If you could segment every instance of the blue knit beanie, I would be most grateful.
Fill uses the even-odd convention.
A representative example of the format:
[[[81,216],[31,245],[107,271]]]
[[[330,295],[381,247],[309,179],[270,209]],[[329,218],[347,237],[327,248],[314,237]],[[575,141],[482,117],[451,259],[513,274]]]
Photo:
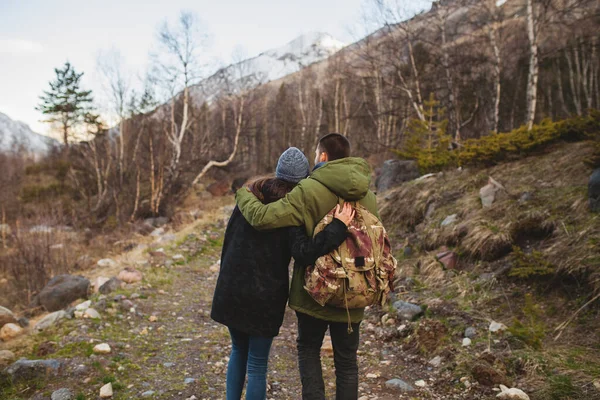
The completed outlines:
[[[276,169],[276,177],[285,181],[293,183],[297,183],[309,175],[309,162],[303,153],[297,147],[291,147],[283,152],[278,161]]]

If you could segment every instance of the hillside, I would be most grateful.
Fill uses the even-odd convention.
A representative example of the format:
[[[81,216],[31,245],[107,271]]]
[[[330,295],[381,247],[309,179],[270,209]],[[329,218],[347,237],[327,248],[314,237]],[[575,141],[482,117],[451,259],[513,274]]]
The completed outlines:
[[[38,154],[45,154],[49,152],[51,148],[58,145],[57,141],[46,136],[33,132],[28,125],[22,122],[10,119],[7,115],[0,113],[0,151],[6,151],[10,150],[15,146],[21,146],[27,151]]]
[[[378,201],[399,262],[393,302],[383,309],[371,308],[361,326],[360,392],[363,399],[495,399],[499,384],[524,390],[532,400],[567,399],[600,400],[599,305],[586,303],[598,292],[597,275],[600,268],[600,216],[587,210],[586,184],[592,170],[581,161],[592,153],[590,142],[556,144],[538,154],[487,168],[474,168],[440,173],[379,194]],[[125,280],[124,266],[140,271],[140,281],[105,289],[89,297],[92,302],[70,309],[59,319],[33,317],[23,334],[0,345],[6,363],[20,357],[49,360],[58,369],[37,370],[34,385],[20,379],[24,370],[13,372],[14,383],[0,383],[6,399],[42,398],[61,388],[85,398],[96,398],[101,387],[110,383],[117,399],[145,397],[179,399],[222,398],[229,340],[225,329],[209,320],[209,312],[226,221],[231,210],[232,198],[207,200],[192,193],[179,213],[190,213],[202,204],[201,218],[192,224],[165,225],[145,237],[135,236],[110,246],[93,268],[79,271],[95,284],[117,275]],[[269,399],[296,399],[299,386],[294,347],[295,319],[290,310],[273,351],[271,361]],[[490,207],[481,207],[480,190],[492,178],[502,186]],[[330,343],[323,344],[326,386],[330,393],[334,380]],[[92,348],[101,342],[110,345],[109,354]],[[66,232],[71,241],[83,241],[77,232]],[[89,306],[89,318],[79,318]],[[131,250],[119,255],[122,246]]]

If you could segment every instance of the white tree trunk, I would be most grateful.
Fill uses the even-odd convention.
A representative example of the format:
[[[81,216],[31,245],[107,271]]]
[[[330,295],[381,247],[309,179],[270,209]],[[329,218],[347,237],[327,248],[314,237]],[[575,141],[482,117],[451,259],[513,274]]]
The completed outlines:
[[[236,124],[236,131],[234,141],[234,147],[229,157],[224,161],[216,161],[212,160],[208,162],[194,180],[192,184],[194,185],[198,183],[201,178],[213,167],[223,167],[229,165],[233,160],[236,154],[238,147],[239,139],[241,132],[243,120],[243,115],[245,100],[244,95],[240,95],[239,102],[239,109],[237,113]]]
[[[536,20],[534,10],[533,0],[527,0],[527,30],[530,47],[530,55],[528,76],[527,89],[527,97],[526,120],[527,126],[529,130],[532,128],[535,118],[537,99],[537,87],[539,71],[537,34]]]

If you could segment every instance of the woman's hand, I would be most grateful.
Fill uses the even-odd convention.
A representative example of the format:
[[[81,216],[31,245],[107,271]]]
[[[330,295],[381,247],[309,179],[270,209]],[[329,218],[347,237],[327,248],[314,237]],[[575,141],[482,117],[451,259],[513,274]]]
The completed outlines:
[[[355,215],[355,211],[353,207],[349,203],[345,202],[343,206],[337,205],[333,216],[343,222],[347,227],[350,222],[351,222]]]

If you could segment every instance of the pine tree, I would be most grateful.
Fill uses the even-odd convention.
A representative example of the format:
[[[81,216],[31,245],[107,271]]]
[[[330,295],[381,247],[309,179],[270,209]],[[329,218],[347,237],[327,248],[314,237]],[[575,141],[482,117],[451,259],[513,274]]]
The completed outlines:
[[[449,150],[451,143],[451,136],[446,133],[446,129],[448,124],[448,120],[443,118],[445,110],[439,107],[439,102],[435,100],[432,93],[429,100],[424,102],[423,113],[424,119],[413,118],[409,122],[406,131],[406,138],[402,150],[397,151],[398,155],[404,158],[412,159],[416,160],[420,168],[424,172],[428,172],[437,170],[445,166],[450,162],[453,155]]]
[[[93,98],[91,90],[83,90],[81,87],[81,78],[84,73],[77,73],[70,63],[66,62],[63,68],[55,68],[56,80],[49,82],[50,90],[44,92],[40,98],[42,102],[36,109],[49,117],[43,122],[46,122],[59,125],[62,132],[64,145],[68,147],[69,139],[79,127],[94,125],[96,128],[100,126],[98,115],[94,113],[92,108]]]

